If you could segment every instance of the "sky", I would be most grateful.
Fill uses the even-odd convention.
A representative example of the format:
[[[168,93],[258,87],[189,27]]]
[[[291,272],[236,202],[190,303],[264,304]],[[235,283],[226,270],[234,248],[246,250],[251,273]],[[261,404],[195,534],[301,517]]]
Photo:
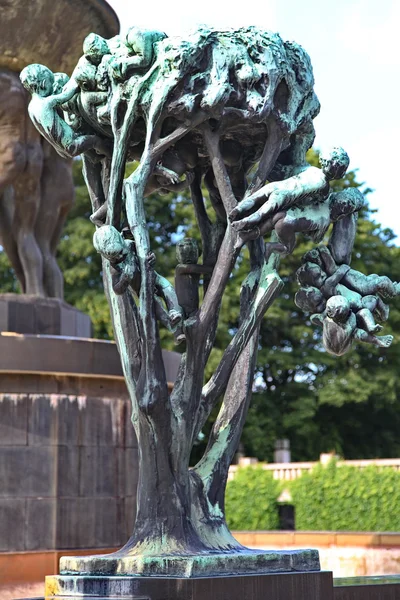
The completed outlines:
[[[179,35],[201,23],[220,28],[252,25],[278,32],[286,40],[296,41],[309,53],[314,69],[315,89],[321,103],[321,112],[315,120],[316,136],[315,146],[320,148],[339,145],[345,148],[350,157],[350,169],[359,169],[358,178],[375,191],[368,196],[371,207],[378,210],[374,217],[386,227],[390,227],[400,236],[400,188],[390,175],[400,173],[400,166],[396,166],[398,140],[400,140],[400,0],[253,0],[249,4],[235,0],[204,0],[197,2],[178,0],[163,1],[153,0],[139,4],[128,0],[108,0],[118,15],[123,29],[133,25],[163,30],[170,35]]]

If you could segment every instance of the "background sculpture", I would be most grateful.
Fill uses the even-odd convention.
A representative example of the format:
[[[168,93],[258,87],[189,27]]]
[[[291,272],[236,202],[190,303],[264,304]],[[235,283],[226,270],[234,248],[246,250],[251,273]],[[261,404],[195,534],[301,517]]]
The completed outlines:
[[[74,190],[70,162],[63,160],[51,146],[43,140],[31,123],[27,111],[27,95],[20,82],[17,74],[3,68],[0,73],[0,241],[7,254],[24,293],[37,296],[63,298],[63,278],[56,261],[55,254],[64,221],[74,201]]]
[[[99,31],[109,35],[117,31],[117,20],[107,4],[101,0],[95,0],[89,9],[76,3],[73,7],[62,1],[55,4],[49,0],[9,0],[2,5],[0,29],[0,241],[9,259],[24,294],[42,297],[63,298],[63,278],[55,258],[56,249],[65,219],[74,202],[74,190],[70,160],[65,160],[41,137],[33,126],[27,114],[28,96],[19,79],[19,72],[36,57],[47,62],[55,69],[70,72],[79,55],[82,40],[93,27],[98,27]],[[57,85],[60,92],[65,79],[57,77]]]
[[[133,406],[132,419],[140,447],[140,474],[137,502],[137,519],[132,537],[119,553],[97,557],[68,557],[61,560],[62,573],[188,576],[276,570],[318,570],[317,553],[308,550],[276,555],[243,549],[228,531],[224,516],[224,492],[230,463],[238,445],[251,396],[260,322],[284,285],[278,273],[280,260],[293,250],[297,233],[310,234],[314,242],[321,242],[333,221],[334,225],[329,244],[334,267],[350,283],[349,266],[355,235],[356,214],[362,205],[362,197],[353,194],[333,195],[327,182],[344,174],[349,159],[340,148],[322,158],[323,171],[307,165],[305,155],[314,138],[313,119],[319,111],[309,57],[300,46],[254,27],[219,32],[204,27],[184,38],[170,38],[151,32],[133,30],[108,42],[93,34],[83,43],[84,54],[60,96],[53,97],[51,106],[37,91],[47,86],[48,71],[31,64],[20,76],[32,93],[36,120],[56,148],[65,152],[65,129],[47,127],[59,105],[75,136],[95,136],[103,141],[87,150],[82,161],[97,225],[94,241],[103,258],[104,282],[112,313],[116,337]],[[158,313],[162,298],[146,223],[147,186],[153,175],[163,169],[172,170],[180,182],[190,183],[193,206],[202,240],[203,264],[198,266],[196,252],[179,252],[176,289],[184,318],[167,324],[186,344],[175,388],[169,396],[161,354]],[[204,372],[212,349],[224,290],[245,242],[249,253],[240,258],[248,263],[248,274],[240,286],[240,322],[212,377],[204,384]],[[220,410],[201,461],[189,470],[190,452],[209,415],[220,402]],[[325,337],[334,349],[349,349],[356,329],[345,320],[340,334],[328,331]],[[322,291],[318,311],[340,328],[342,321],[333,321],[341,301],[332,307]],[[139,164],[134,173],[124,180],[125,162],[140,157]],[[361,298],[359,309],[377,313],[378,297],[364,305]],[[374,278],[374,285],[365,295],[376,296],[383,282]],[[339,277],[331,289],[333,297],[340,296]],[[204,201],[202,183],[209,189],[210,205]],[[202,282],[200,307],[195,287]],[[133,271],[140,271],[140,282],[135,285]],[[273,185],[275,205],[268,205]],[[324,279],[312,291],[315,298]],[[371,315],[363,313],[365,328]],[[164,310],[171,312],[166,296]],[[263,235],[272,234],[266,245]],[[245,216],[260,204],[260,210]],[[77,92],[69,98],[70,88]]]

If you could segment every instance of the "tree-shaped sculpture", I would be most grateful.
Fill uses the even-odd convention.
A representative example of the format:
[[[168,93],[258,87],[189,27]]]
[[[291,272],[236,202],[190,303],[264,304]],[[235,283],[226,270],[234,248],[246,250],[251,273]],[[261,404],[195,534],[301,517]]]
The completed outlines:
[[[315,570],[319,568],[317,551],[269,553],[244,549],[231,535],[224,519],[224,493],[230,464],[239,442],[251,395],[260,322],[283,287],[278,271],[280,259],[293,250],[297,232],[307,234],[318,244],[334,222],[330,243],[307,257],[298,275],[302,287],[295,301],[317,315],[314,320],[323,327],[327,350],[339,354],[348,349],[353,339],[388,345],[390,338],[377,338],[375,318],[387,319],[387,309],[381,298],[397,294],[397,286],[385,278],[367,277],[349,268],[357,214],[364,199],[356,189],[332,194],[328,181],[342,177],[348,167],[348,155],[338,147],[322,157],[320,170],[307,164],[304,156],[314,141],[313,119],[319,111],[309,57],[299,45],[282,41],[281,36],[252,27],[229,31],[214,31],[204,27],[184,38],[131,28],[125,36],[106,40],[92,33],[84,42],[84,55],[60,95],[52,95],[53,73],[39,64],[24,69],[20,78],[33,95],[29,110],[34,123],[62,155],[73,156],[83,151],[84,172],[93,206],[92,220],[97,227],[93,242],[103,258],[104,284],[112,314],[116,338],[133,407],[132,420],[138,440],[140,468],[135,529],[125,548],[110,556],[62,559],[61,567],[65,573],[147,574],[179,576],[279,570]],[[151,251],[146,221],[146,196],[156,189],[178,191],[189,186],[202,241],[202,265],[198,264],[198,249],[192,240],[179,240],[176,289],[155,270],[156,258]],[[224,289],[244,244],[249,250],[249,270],[240,290],[240,322],[212,377],[205,383],[203,374],[213,346]],[[160,325],[167,327],[185,347],[175,387],[169,395],[158,334]],[[196,466],[189,468],[190,452],[210,413],[221,402],[204,456]],[[138,168],[124,181],[125,163],[138,159]],[[203,182],[208,191],[213,219],[203,197]]]

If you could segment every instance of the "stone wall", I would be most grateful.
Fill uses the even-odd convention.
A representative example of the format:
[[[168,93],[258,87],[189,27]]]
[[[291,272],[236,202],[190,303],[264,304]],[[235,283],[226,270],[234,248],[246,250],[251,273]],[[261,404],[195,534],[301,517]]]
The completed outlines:
[[[138,457],[136,437],[130,420],[131,407],[116,346],[113,342],[56,336],[11,334],[2,332],[0,336],[0,559],[10,553],[35,552],[50,550],[108,549],[122,547],[132,533],[135,515],[135,498],[138,474]],[[167,381],[175,381],[181,355],[171,352],[163,352]]]
[[[66,376],[21,375],[2,377],[2,388],[21,388],[22,383],[30,391],[16,393],[0,392],[0,552],[79,548],[106,548],[124,545],[133,529],[135,507],[134,496],[137,483],[137,445],[130,419],[130,403],[123,380]]]

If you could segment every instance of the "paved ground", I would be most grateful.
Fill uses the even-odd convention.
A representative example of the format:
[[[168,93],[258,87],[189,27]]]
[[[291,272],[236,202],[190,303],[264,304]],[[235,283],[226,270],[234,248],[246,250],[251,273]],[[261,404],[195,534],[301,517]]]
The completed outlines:
[[[36,584],[23,585],[19,586],[0,586],[0,596],[1,600],[13,600],[23,598],[35,598],[44,596],[44,583],[41,582]]]

